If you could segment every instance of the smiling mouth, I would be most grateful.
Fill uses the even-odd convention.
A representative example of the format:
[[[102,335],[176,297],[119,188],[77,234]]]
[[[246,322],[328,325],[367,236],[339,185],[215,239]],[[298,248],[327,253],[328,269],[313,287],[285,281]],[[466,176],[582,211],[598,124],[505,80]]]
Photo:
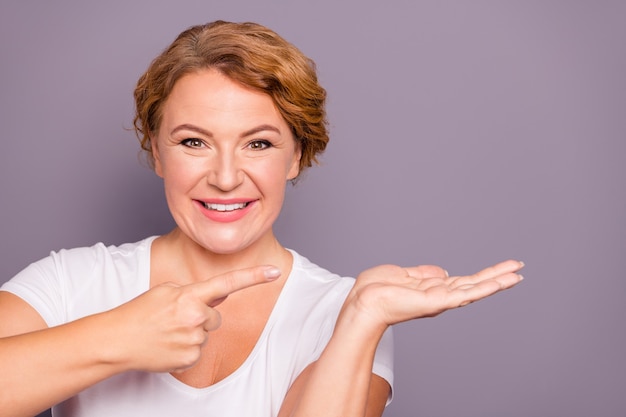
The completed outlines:
[[[226,204],[220,204],[206,203],[202,203],[206,209],[211,210],[222,212],[228,212],[242,209],[246,207],[249,203],[248,202],[244,203]]]

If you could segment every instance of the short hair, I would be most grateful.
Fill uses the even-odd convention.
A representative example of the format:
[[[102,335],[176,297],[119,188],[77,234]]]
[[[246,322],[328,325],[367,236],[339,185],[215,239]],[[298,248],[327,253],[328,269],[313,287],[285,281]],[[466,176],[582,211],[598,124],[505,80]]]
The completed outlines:
[[[252,22],[238,23],[216,21],[211,23],[191,27],[180,34],[171,45],[152,61],[146,72],[139,78],[134,94],[136,109],[134,127],[142,149],[146,152],[150,166],[154,167],[154,157],[152,153],[151,136],[157,133],[162,119],[162,108],[177,81],[186,74],[205,69],[214,69],[231,79],[249,88],[268,94],[289,126],[301,150],[300,173],[314,162],[318,164],[317,156],[324,151],[329,140],[325,107],[326,91],[318,82],[315,63],[293,45],[268,28]]]

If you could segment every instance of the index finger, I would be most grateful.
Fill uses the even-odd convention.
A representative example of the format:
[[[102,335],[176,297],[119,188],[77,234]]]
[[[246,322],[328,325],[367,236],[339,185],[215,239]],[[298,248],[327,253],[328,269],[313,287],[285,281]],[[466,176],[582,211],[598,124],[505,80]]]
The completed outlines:
[[[198,283],[191,284],[187,286],[192,292],[206,304],[210,305],[217,300],[220,300],[232,293],[254,285],[271,282],[277,279],[281,275],[281,271],[275,266],[267,265],[237,270],[228,272]]]

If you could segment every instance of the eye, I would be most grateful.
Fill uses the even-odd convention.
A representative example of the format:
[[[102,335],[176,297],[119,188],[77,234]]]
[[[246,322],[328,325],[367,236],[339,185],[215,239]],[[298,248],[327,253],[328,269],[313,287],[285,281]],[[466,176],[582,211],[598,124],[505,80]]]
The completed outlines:
[[[204,145],[202,141],[202,140],[195,138],[189,138],[182,140],[180,143],[185,146],[191,148],[199,148],[203,146]]]
[[[250,149],[257,150],[261,150],[266,149],[271,147],[272,145],[269,141],[265,140],[255,140],[251,142],[248,145]]]

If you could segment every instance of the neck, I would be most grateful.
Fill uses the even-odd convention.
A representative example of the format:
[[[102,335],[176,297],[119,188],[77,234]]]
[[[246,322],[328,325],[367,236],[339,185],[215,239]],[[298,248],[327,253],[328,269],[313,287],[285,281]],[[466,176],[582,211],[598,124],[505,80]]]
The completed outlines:
[[[251,245],[235,253],[216,253],[208,250],[189,238],[180,229],[176,228],[169,233],[157,239],[155,245],[162,260],[166,261],[171,267],[179,272],[179,278],[186,282],[178,282],[182,284],[196,282],[230,271],[254,266],[271,264],[279,267],[284,274],[291,268],[291,254],[280,244],[271,231]]]

